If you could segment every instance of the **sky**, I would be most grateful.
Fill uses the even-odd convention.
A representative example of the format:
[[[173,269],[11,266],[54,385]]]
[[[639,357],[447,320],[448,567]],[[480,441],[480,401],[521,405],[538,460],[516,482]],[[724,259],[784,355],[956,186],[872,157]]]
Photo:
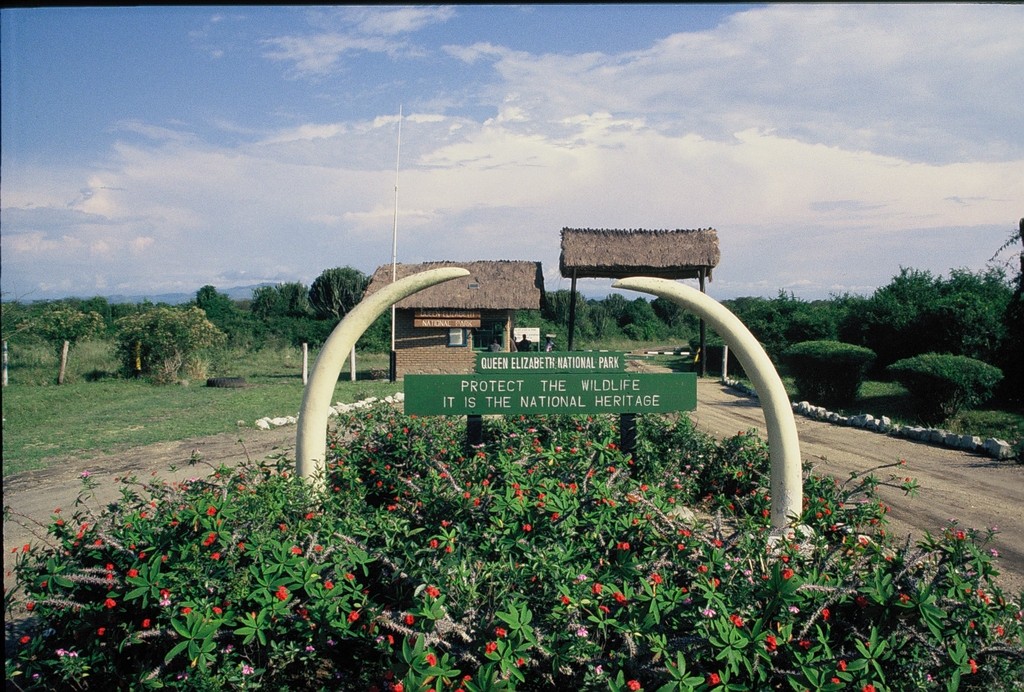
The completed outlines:
[[[540,260],[548,291],[570,288],[558,269],[561,228],[717,229],[722,257],[707,291],[717,299],[785,293],[809,300],[847,293],[868,295],[908,266],[946,276],[951,269],[983,270],[1015,231],[1024,208],[1024,6],[1009,4],[886,4],[470,6],[37,8],[0,10],[0,283],[4,300],[160,294],[315,279],[324,269],[347,265],[368,274],[391,261],[394,230],[398,261]],[[578,288],[589,297],[608,293],[610,280],[586,280]],[[1013,247],[996,256],[996,264],[1015,261]]]

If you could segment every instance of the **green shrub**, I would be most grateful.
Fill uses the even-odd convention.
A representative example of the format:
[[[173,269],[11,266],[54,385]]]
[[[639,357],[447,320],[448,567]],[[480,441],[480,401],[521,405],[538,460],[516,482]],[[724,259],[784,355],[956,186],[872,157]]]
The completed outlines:
[[[207,319],[203,310],[195,306],[180,308],[158,306],[146,311],[126,316],[117,320],[117,345],[118,353],[127,373],[131,375],[151,375],[157,383],[167,383],[175,381],[186,375],[196,378],[205,377],[206,366],[200,357],[205,349],[222,345],[225,341],[225,335]]]
[[[835,341],[818,341],[798,342],[784,351],[784,359],[798,392],[798,397],[823,406],[845,407],[853,403],[856,399],[868,368],[875,359],[875,353],[867,348]]]
[[[769,548],[768,445],[751,434],[720,443],[696,432],[687,418],[639,417],[636,461],[617,450],[615,417],[510,417],[485,421],[485,445],[464,449],[464,422],[451,418],[407,418],[384,406],[340,419],[345,438],[331,436],[324,492],[295,479],[288,459],[251,464],[180,484],[123,480],[122,497],[101,512],[89,509],[90,478],[75,513],[53,514],[47,541],[19,549],[16,590],[4,593],[8,614],[31,614],[18,631],[7,630],[6,680],[18,689],[105,688],[348,690],[534,690],[875,689],[1010,689],[1024,674],[1019,605],[1001,592],[986,544],[992,533],[952,526],[914,547],[892,545],[884,532],[886,509],[874,493],[877,478],[862,475],[844,485],[812,474],[806,478],[803,522],[815,531],[803,544]]]
[[[974,407],[990,398],[995,387],[1002,378],[1002,371],[981,361],[964,356],[929,353],[897,361],[888,367],[888,371],[911,392],[921,420],[930,423],[940,422],[955,415],[963,409]]]

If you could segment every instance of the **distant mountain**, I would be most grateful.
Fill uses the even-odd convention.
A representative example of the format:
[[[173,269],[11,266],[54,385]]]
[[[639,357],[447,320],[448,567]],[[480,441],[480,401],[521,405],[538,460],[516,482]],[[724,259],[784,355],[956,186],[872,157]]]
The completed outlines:
[[[161,303],[176,305],[187,303],[195,299],[197,290],[191,293],[173,293],[126,295],[122,294],[105,296],[110,304],[130,303],[140,303],[146,301],[156,304]],[[262,283],[254,285],[234,287],[225,289],[217,288],[218,292],[228,296],[233,300],[250,300],[255,289],[262,286],[275,285],[271,283]]]

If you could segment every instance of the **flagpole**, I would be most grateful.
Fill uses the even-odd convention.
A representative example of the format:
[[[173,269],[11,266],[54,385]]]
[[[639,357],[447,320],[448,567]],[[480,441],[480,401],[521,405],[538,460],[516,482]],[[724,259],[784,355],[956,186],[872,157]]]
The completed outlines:
[[[399,177],[401,144],[401,129],[403,116],[402,105],[400,105],[398,124],[397,151],[396,156],[394,199],[393,233],[392,242],[392,282],[397,281],[397,245]],[[396,309],[394,303],[391,307],[391,333],[390,356],[390,382],[397,382],[397,359],[395,346],[396,338]]]

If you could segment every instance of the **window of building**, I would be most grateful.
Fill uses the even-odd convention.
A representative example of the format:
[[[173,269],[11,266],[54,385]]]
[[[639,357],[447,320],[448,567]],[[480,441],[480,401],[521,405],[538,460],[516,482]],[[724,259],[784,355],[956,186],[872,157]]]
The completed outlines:
[[[466,346],[466,330],[462,328],[450,328],[448,331],[448,347],[462,347]]]

